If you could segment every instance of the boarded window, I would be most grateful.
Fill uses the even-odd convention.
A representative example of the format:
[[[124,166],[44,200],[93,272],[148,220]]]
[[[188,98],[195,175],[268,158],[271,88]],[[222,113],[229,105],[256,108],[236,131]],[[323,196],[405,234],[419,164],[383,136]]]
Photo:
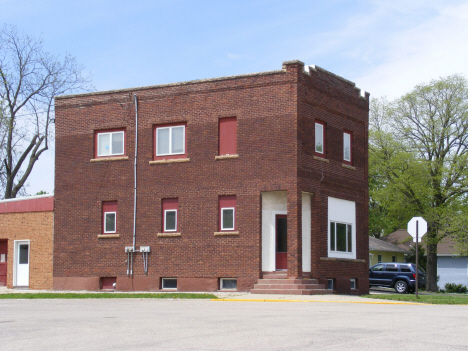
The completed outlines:
[[[229,118],[223,118],[219,119],[219,155],[237,155],[237,121],[236,117],[231,117]]]
[[[219,196],[219,231],[229,231],[236,230],[236,196]]]
[[[117,209],[118,205],[117,201],[106,201],[102,202],[102,223],[103,229],[102,231],[104,234],[109,233],[116,233],[117,231]]]
[[[162,199],[162,232],[176,232],[178,229],[178,198],[172,199]]]

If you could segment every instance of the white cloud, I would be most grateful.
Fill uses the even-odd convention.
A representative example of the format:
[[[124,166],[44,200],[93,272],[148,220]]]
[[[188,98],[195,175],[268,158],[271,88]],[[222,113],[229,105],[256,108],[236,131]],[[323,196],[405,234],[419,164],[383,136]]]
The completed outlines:
[[[398,97],[408,92],[416,85],[441,77],[457,73],[461,73],[468,77],[468,67],[466,63],[468,56],[468,47],[465,42],[465,38],[468,38],[468,3],[460,5],[448,7],[439,10],[439,14],[411,28],[399,31],[387,37],[387,41],[381,48],[384,52],[381,62],[373,67],[369,67],[364,73],[353,78],[357,85],[369,92],[375,97],[379,96]]]

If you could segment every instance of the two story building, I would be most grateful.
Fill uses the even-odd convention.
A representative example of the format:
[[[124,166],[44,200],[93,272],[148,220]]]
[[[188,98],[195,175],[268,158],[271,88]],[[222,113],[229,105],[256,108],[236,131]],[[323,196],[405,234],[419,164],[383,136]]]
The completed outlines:
[[[55,235],[54,240],[54,289],[79,289],[211,291],[224,290],[278,292],[296,284],[295,293],[307,294],[325,287],[336,292],[363,294],[368,292],[368,159],[367,155],[369,94],[362,94],[355,84],[318,67],[305,65],[299,61],[287,61],[276,71],[136,88],[56,97],[56,114]],[[283,285],[265,284],[262,289],[256,285],[268,279],[285,279]]]

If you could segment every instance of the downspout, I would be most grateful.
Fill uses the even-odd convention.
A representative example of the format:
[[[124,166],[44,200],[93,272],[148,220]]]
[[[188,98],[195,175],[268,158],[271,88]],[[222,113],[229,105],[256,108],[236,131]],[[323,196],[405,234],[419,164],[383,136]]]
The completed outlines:
[[[134,94],[135,114],[135,148],[134,171],[134,205],[133,228],[133,250],[135,253],[136,237],[136,220],[137,198],[137,157],[138,135],[138,111],[137,96],[138,95]]]

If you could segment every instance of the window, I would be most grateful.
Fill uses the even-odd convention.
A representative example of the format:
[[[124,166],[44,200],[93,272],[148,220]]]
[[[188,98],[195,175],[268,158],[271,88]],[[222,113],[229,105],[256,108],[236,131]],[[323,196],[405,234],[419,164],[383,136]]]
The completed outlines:
[[[185,148],[186,141],[185,124],[176,124],[178,125],[173,125],[155,126],[155,159],[170,158],[181,158],[186,156],[186,146]]]
[[[343,132],[343,162],[347,164],[351,164],[352,162],[352,134],[349,132],[344,131],[346,132]]]
[[[353,241],[352,238],[352,225],[344,223],[330,222],[330,251],[352,252],[352,245]]]
[[[327,279],[327,289],[329,290],[333,290],[334,288],[334,279]]]
[[[103,233],[106,234],[116,233],[117,231],[117,201],[107,201],[102,203],[103,221]]]
[[[162,202],[162,232],[177,232],[178,228],[178,199],[163,199]]]
[[[220,281],[220,290],[237,290],[237,279],[229,278],[221,278]]]
[[[378,256],[378,263],[381,263],[382,261],[382,256],[380,253]]]
[[[100,131],[96,132],[96,157],[122,156],[125,154],[125,130],[114,130],[112,131]]]
[[[237,155],[237,121],[236,117],[231,117],[229,118],[223,118],[219,119],[219,156],[226,155]]]
[[[350,283],[351,287],[352,290],[357,289],[356,279],[350,279]]]
[[[236,231],[236,219],[235,221],[236,213],[235,215],[236,209],[236,196],[219,196],[219,227],[220,231]]]
[[[328,257],[356,259],[356,206],[355,202],[331,197],[328,197],[328,228],[327,232],[328,238]]]
[[[162,278],[161,285],[162,289],[177,289],[177,278]]]
[[[392,255],[392,262],[397,262],[397,256],[396,255]]]
[[[377,264],[379,265],[375,265],[371,270],[371,271],[375,271],[380,272],[384,270],[385,265],[383,264]]]
[[[326,149],[325,147],[326,143],[325,134],[325,128],[326,126],[324,122],[316,121],[315,124],[315,153],[322,157],[325,157],[325,153]]]

